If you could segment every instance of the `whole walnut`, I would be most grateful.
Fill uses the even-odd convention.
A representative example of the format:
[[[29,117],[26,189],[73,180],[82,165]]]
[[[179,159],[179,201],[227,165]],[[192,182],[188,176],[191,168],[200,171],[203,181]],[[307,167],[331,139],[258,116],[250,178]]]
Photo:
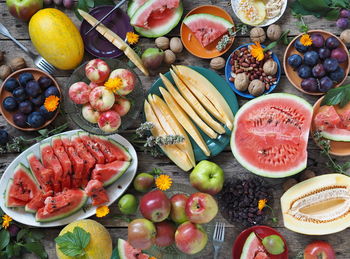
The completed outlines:
[[[9,66],[5,65],[1,65],[0,68],[0,79],[5,80],[12,72],[11,68]]]
[[[246,73],[240,73],[238,74],[237,74],[234,82],[235,86],[236,89],[240,91],[246,91],[248,88],[250,82],[249,77]]]
[[[164,50],[169,49],[170,41],[167,37],[160,37],[156,39],[155,42],[156,46],[160,49]]]
[[[226,63],[224,58],[220,57],[215,57],[217,58],[213,58],[210,62],[210,67],[213,69],[217,70],[221,69],[225,66],[225,62]]]
[[[277,63],[272,59],[270,59],[266,61],[263,66],[263,70],[265,74],[270,75],[275,75],[277,73],[278,67]]]
[[[276,41],[281,37],[282,31],[280,26],[276,24],[273,24],[269,26],[267,30],[267,37],[272,41]]]
[[[350,29],[347,29],[343,31],[340,35],[340,39],[346,44],[350,44]]]
[[[16,70],[22,69],[27,67],[25,60],[22,58],[15,58],[11,60],[10,60],[9,64],[11,68],[14,71],[18,71]]]
[[[263,82],[258,79],[253,79],[255,80],[251,81],[248,87],[248,91],[251,95],[255,96],[259,96],[263,94],[265,90],[265,84]]]
[[[173,37],[170,41],[170,49],[175,53],[181,53],[183,50],[183,45],[180,38],[176,37]]]
[[[164,63],[165,63],[169,65],[174,63],[176,59],[176,56],[171,50],[167,49],[166,51],[165,49],[164,56]]]
[[[255,28],[251,29],[250,33],[250,37],[252,41],[253,42],[257,42],[261,43],[265,41],[266,39],[266,35],[264,30],[262,29],[264,28],[258,27],[253,27]]]

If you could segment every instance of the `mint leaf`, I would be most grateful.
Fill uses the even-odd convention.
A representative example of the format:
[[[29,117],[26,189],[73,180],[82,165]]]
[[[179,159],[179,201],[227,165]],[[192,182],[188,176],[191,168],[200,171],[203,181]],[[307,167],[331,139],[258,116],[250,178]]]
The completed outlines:
[[[350,84],[329,90],[325,96],[321,104],[321,106],[324,105],[328,105],[332,106],[340,104],[339,105],[340,107],[344,107],[346,104],[350,102]]]
[[[91,235],[83,229],[79,227],[75,227],[72,234],[72,232],[68,232],[59,237],[55,238],[55,241],[62,252],[63,253],[68,256],[81,256],[85,254],[85,250],[84,250],[89,243],[90,241],[90,237]]]
[[[75,227],[73,231],[73,233],[76,237],[79,242],[81,247],[84,248],[89,244],[90,240],[90,233],[87,232],[83,229],[79,227]]]
[[[26,243],[22,245],[26,250],[35,254],[41,258],[41,259],[45,259],[49,257],[48,256],[43,246],[40,242],[32,242],[30,243]]]
[[[0,251],[4,249],[6,247],[7,247],[10,241],[10,236],[9,232],[4,229],[3,228],[0,232]]]

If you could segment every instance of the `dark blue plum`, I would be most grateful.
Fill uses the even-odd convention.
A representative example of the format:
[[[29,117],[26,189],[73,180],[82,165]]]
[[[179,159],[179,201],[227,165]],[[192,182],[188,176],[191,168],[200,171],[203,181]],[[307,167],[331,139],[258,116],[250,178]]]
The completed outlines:
[[[299,77],[304,78],[302,79],[308,78],[312,76],[312,72],[310,67],[306,65],[301,65],[298,70],[298,73]]]
[[[31,101],[34,105],[39,107],[40,106],[44,104],[45,99],[44,94],[43,96],[42,94],[38,96],[31,99]]]
[[[320,48],[318,51],[318,52],[320,59],[324,59],[323,60],[331,56],[331,51],[329,49],[325,48]]]
[[[336,70],[339,65],[339,62],[334,58],[328,58],[324,61],[323,65],[327,73],[328,72],[332,72]]]
[[[18,108],[19,112],[23,113],[24,114],[28,114],[32,112],[33,110],[33,105],[31,101],[27,100],[24,101],[20,103],[19,102]]]
[[[39,84],[42,89],[46,89],[53,84],[52,80],[49,77],[43,76],[39,78],[38,81]]]
[[[4,89],[7,91],[12,93],[14,89],[17,89],[15,88],[19,87],[19,81],[18,83],[17,79],[13,78],[9,78],[8,81],[7,79],[4,85]]]
[[[15,89],[14,89],[12,93],[15,98],[17,102],[19,102],[23,101],[27,99],[27,96],[24,88],[23,87],[19,87]]]
[[[308,46],[304,46],[300,41],[300,39],[299,39],[295,41],[294,46],[298,52],[303,53],[307,52],[309,49],[309,47]]]
[[[15,98],[11,96],[6,97],[3,101],[3,105],[4,109],[10,112],[12,112],[16,110],[18,106],[17,102]]]
[[[333,36],[329,37],[326,41],[325,46],[330,49],[334,49],[339,47],[340,43],[338,39]]]
[[[327,76],[324,77],[319,80],[319,91],[322,92],[326,92],[330,90],[333,86],[333,81]]]
[[[312,35],[311,33],[312,45],[312,46],[316,48],[320,48],[324,46],[324,42],[325,42],[324,38],[321,34],[317,33],[313,33]]]
[[[25,87],[28,81],[33,80],[34,80],[34,78],[32,74],[28,72],[23,72],[25,73],[20,74],[18,78],[18,80],[22,87]]]
[[[309,66],[314,66],[318,63],[319,57],[318,53],[315,51],[309,51],[304,54],[304,63]]]
[[[14,124],[18,126],[23,128],[28,126],[27,121],[27,115],[26,115],[22,113],[15,113],[13,116],[13,120]]]
[[[25,88],[27,95],[32,97],[36,97],[41,93],[41,89],[37,81],[33,80],[29,81],[28,81],[26,86]]]
[[[326,72],[323,65],[321,64],[317,64],[317,65],[313,67],[312,72],[313,76],[317,78],[320,78],[326,75]]]
[[[60,94],[57,88],[58,87],[53,86],[49,86],[51,87],[47,88],[44,94],[45,99],[46,98],[52,95],[60,97]]]
[[[39,110],[39,112],[43,115],[46,120],[49,120],[53,118],[56,113],[56,111],[51,112],[47,111],[47,109],[43,106],[45,105],[42,105]]]
[[[338,68],[333,72],[329,73],[329,77],[334,81],[338,83],[339,83],[343,80],[345,76],[345,72],[344,69],[338,66]]]
[[[348,28],[349,24],[349,19],[347,18],[339,18],[336,22],[336,26],[341,29],[345,29]]]
[[[8,133],[7,132],[7,131],[0,129],[0,145],[4,145],[8,143],[10,138]]]
[[[45,121],[46,121],[43,115],[39,112],[33,112],[28,116],[27,121],[27,122],[31,127],[36,128],[38,128],[44,125]]]
[[[302,58],[301,56],[297,54],[294,54],[288,57],[288,64],[292,67],[294,68],[298,68],[302,63]]]
[[[309,92],[318,92],[318,83],[316,79],[312,77],[304,79],[303,79],[301,83],[301,88],[306,91]]]

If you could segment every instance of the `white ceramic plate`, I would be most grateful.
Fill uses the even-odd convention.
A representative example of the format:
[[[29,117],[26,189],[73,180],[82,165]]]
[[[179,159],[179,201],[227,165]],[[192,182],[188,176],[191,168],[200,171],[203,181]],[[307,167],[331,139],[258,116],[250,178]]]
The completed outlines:
[[[272,24],[277,22],[282,16],[284,13],[286,9],[288,0],[284,0],[283,7],[282,5],[281,11],[279,15],[273,18],[269,19],[265,19],[261,24],[255,26],[259,27],[263,27],[268,26]],[[234,13],[238,19],[240,19],[238,15],[238,2],[239,4],[240,0],[231,0],[231,5],[234,12]],[[249,25],[252,26],[254,25]]]
[[[51,142],[52,136],[32,146],[23,152],[15,159],[12,162],[5,171],[0,181],[0,203],[2,210],[16,221],[28,225],[38,227],[54,227],[68,224],[74,221],[87,218],[95,214],[96,208],[95,206],[89,206],[85,211],[81,209],[70,216],[59,220],[45,223],[37,222],[35,219],[35,215],[24,211],[24,208],[7,208],[5,205],[4,194],[9,180],[12,176],[15,168],[19,163],[23,163],[25,166],[29,167],[26,157],[31,151],[38,157],[40,157],[40,144],[47,142]],[[115,140],[127,148],[132,158],[130,166],[124,174],[114,183],[106,188],[110,201],[108,205],[112,204],[115,201],[124,193],[132,181],[135,175],[137,169],[138,161],[136,152],[132,145],[123,137],[117,134],[115,134],[107,137]],[[66,132],[57,135],[66,135],[70,136],[82,130],[73,130]],[[85,206],[91,204],[91,200],[90,197]]]

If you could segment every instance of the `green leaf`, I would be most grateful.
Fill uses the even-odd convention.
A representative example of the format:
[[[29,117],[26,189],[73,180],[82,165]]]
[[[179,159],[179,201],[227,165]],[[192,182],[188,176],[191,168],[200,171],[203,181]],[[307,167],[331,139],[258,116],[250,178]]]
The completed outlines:
[[[327,1],[323,0],[298,0],[298,1],[306,10],[313,11],[320,11],[324,12],[326,9],[328,12],[329,8],[329,5],[328,7]]]
[[[6,252],[7,251],[0,251],[0,258],[3,259],[8,259],[9,258]]]
[[[340,9],[339,8],[335,8],[333,9],[328,12],[327,13],[324,17],[325,18],[328,20],[337,20],[339,16],[340,12]]]
[[[30,243],[26,243],[21,245],[26,249],[26,250],[37,255],[38,256],[42,259],[44,259],[48,258],[48,256],[43,246],[40,242],[32,242]]]
[[[345,8],[349,8],[350,6],[350,4],[348,0],[332,0],[331,3],[332,1],[331,6],[334,7]]]
[[[14,256],[13,244],[9,243],[6,248],[6,250],[5,250],[8,256],[9,258],[10,256],[10,258]]]
[[[30,231],[29,235],[36,241],[37,241],[41,240],[44,236],[45,235],[41,232],[35,230],[31,230],[33,231]]]
[[[18,242],[24,238],[22,237],[24,237],[29,233],[29,229],[21,229],[18,233],[16,238],[17,242]]]
[[[112,0],[95,0],[95,6],[106,5],[115,5],[114,1]]]
[[[38,130],[38,133],[42,136],[47,137],[48,135],[48,129],[40,129],[42,130]]]
[[[63,253],[68,256],[81,256],[85,254],[85,250],[84,250],[89,243],[90,241],[90,233],[87,232],[83,229],[79,227],[75,227],[72,234],[72,232],[68,232],[63,235],[56,238],[55,237],[55,242],[57,243],[59,248],[62,252]]]
[[[350,84],[335,88],[334,88],[328,91],[323,100],[321,104],[321,106],[324,105],[329,105],[331,106],[339,104],[341,106],[339,107],[344,107],[350,100]]]
[[[10,240],[10,235],[8,231],[4,229],[3,228],[0,232],[0,251],[2,250],[9,244]]]
[[[74,11],[76,15],[79,20],[83,20],[83,17],[79,14],[77,10],[80,9],[87,12],[89,11],[88,7],[85,1],[86,0],[78,0],[78,2],[77,6]]]
[[[19,256],[21,252],[22,247],[17,243],[14,243],[13,248],[14,256]]]
[[[304,6],[299,3],[299,1],[295,1],[291,4],[291,8],[294,15],[302,15],[300,16],[307,15],[312,15],[319,18],[323,15],[322,14],[305,9]]]
[[[73,233],[79,241],[81,247],[84,248],[89,244],[90,240],[90,233],[89,233],[83,229],[79,227],[75,227],[73,231]]]
[[[272,42],[264,48],[264,52],[265,52],[272,49],[273,48],[278,44],[278,41],[273,41],[275,42]]]

